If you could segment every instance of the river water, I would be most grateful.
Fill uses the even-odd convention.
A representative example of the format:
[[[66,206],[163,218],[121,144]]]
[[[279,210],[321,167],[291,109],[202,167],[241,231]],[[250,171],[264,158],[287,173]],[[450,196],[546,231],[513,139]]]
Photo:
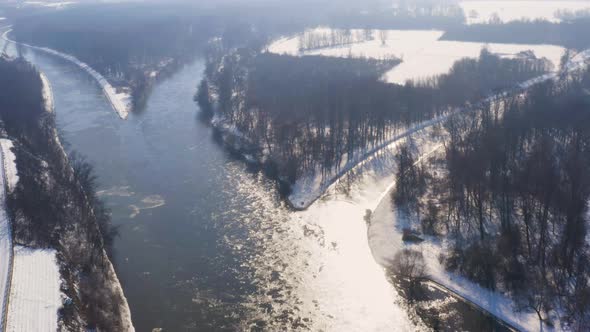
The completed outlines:
[[[151,331],[158,328],[168,331],[259,329],[269,330],[384,331],[406,331],[415,329],[399,301],[398,295],[370,253],[363,213],[378,197],[371,182],[358,186],[351,196],[329,195],[303,212],[291,212],[281,200],[273,183],[241,161],[235,160],[216,143],[209,127],[199,121],[192,98],[205,65],[199,58],[155,86],[144,110],[121,120],[111,108],[96,83],[76,66],[46,54],[23,50],[23,54],[48,76],[53,88],[59,131],[71,150],[79,151],[89,159],[96,168],[102,196],[112,211],[112,219],[119,228],[120,236],[115,243],[115,266],[131,308],[133,322],[138,331]],[[4,47],[0,40],[0,48],[14,55],[14,46]]]

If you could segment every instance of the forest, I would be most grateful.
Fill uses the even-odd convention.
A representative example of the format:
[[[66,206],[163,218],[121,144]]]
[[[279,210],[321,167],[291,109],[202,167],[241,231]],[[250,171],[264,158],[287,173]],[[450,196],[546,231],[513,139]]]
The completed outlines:
[[[33,248],[52,248],[57,250],[61,274],[64,278],[62,289],[69,299],[60,310],[60,322],[70,330],[97,329],[115,331],[121,326],[119,309],[122,299],[120,294],[113,291],[108,259],[104,251],[111,253],[112,243],[117,231],[111,224],[110,213],[95,193],[96,179],[91,166],[79,155],[72,153],[70,158],[66,157],[56,135],[54,114],[46,111],[42,94],[42,82],[36,69],[22,58],[12,59],[0,57],[0,122],[2,133],[14,142],[19,183],[14,192],[8,196],[7,204],[12,223],[14,243]]]
[[[297,57],[254,52],[242,49],[228,55],[210,55],[205,78],[196,96],[202,112],[213,117],[213,123],[234,133],[230,146],[239,141],[240,148],[277,172],[279,177],[291,183],[308,171],[324,175],[338,168],[356,154],[378,145],[410,125],[427,119],[469,102],[476,101],[496,91],[544,73],[550,69],[547,60],[532,58],[503,59],[483,49],[479,59],[465,59],[456,63],[449,74],[417,82],[408,82],[405,86],[385,83],[379,79],[383,73],[399,63],[399,59],[379,60],[356,58],[333,58],[317,56]]]
[[[407,147],[399,151],[396,189],[392,196],[393,202],[423,234],[443,238],[451,244],[451,250],[441,258],[448,270],[455,271],[488,288],[512,296],[520,309],[536,312],[540,321],[550,326],[556,318],[576,332],[590,329],[590,281],[588,235],[588,204],[590,194],[590,69],[536,86],[525,94],[507,97],[459,117],[453,117],[444,125],[448,138],[441,156],[416,165],[417,156]]]

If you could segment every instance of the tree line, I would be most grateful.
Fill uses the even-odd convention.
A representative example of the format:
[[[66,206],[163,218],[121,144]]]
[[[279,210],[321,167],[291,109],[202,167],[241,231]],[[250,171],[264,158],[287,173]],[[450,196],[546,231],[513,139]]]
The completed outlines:
[[[522,20],[503,23],[501,22],[486,24],[459,25],[450,27],[440,39],[445,40],[470,41],[477,42],[506,43],[539,44],[561,45],[567,48],[582,50],[590,47],[590,36],[579,32],[590,30],[590,17],[586,16],[581,16],[568,19],[559,23],[550,22],[545,20]]]
[[[370,29],[357,30],[345,29],[331,29],[328,31],[327,30],[315,30],[307,30],[298,37],[299,51],[305,51],[326,48],[370,41],[374,39],[374,31]]]

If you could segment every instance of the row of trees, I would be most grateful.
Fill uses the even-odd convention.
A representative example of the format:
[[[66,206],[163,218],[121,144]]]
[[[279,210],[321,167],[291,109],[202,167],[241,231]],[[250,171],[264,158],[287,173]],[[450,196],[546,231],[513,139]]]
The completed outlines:
[[[203,111],[217,114],[224,124],[239,131],[243,135],[241,141],[248,143],[248,152],[263,161],[272,161],[280,174],[292,182],[304,173],[317,171],[325,175],[339,168],[345,161],[353,159],[355,155],[381,144],[409,125],[430,118],[435,114],[488,94],[492,91],[546,72],[545,62],[540,60],[501,59],[484,50],[479,60],[464,60],[456,64],[450,74],[429,81],[409,83],[404,86],[384,83],[379,79],[386,70],[397,64],[397,60],[382,61],[367,59],[333,58],[317,56],[295,57],[283,55],[259,54],[242,50],[236,53],[210,59],[205,79],[197,96]]]
[[[559,45],[569,48],[581,50],[590,47],[590,37],[586,34],[580,34],[579,31],[586,31],[590,29],[590,17],[586,16],[581,16],[559,23],[555,23],[544,20],[529,21],[529,20],[514,21],[500,24],[484,24],[462,25],[453,26],[446,30],[442,38],[444,40],[451,40],[481,42],[537,44],[544,44]]]
[[[332,47],[364,42],[374,40],[374,31],[370,29],[357,30],[345,29],[335,29],[325,30],[320,29],[316,30],[307,30],[298,37],[299,50],[304,51]]]
[[[403,149],[400,153],[400,165],[406,165],[403,172],[398,173],[398,191],[394,196],[395,201],[421,221],[424,232],[446,236],[454,245],[454,250],[446,257],[446,264],[449,269],[458,271],[488,288],[501,290],[513,294],[521,308],[536,311],[541,321],[549,323],[555,313],[563,314],[562,318],[573,330],[580,331],[590,329],[590,283],[588,231],[588,202],[590,198],[590,86],[590,71],[562,79],[557,83],[550,82],[534,88],[524,97],[509,97],[485,107],[477,112],[452,118],[445,126],[449,136],[441,169],[435,161],[423,167],[413,166],[416,158]]]
[[[8,198],[8,205],[15,242],[22,245],[37,248],[52,248],[58,250],[58,258],[61,264],[61,273],[64,278],[62,289],[70,299],[61,310],[61,322],[69,330],[96,329],[113,331],[121,330],[122,324],[119,308],[123,300],[120,293],[113,289],[110,264],[104,253],[110,250],[116,231],[112,226],[109,212],[95,194],[95,179],[91,165],[75,155],[70,163],[64,155],[62,148],[55,135],[55,121],[52,113],[46,112],[42,92],[42,82],[36,69],[23,59],[0,58],[0,124],[5,134],[14,142],[17,168],[19,179],[18,186]]]

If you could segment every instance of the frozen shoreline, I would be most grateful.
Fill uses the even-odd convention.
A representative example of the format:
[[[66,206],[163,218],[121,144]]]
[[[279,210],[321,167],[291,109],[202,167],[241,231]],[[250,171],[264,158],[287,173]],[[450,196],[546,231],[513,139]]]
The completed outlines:
[[[99,73],[86,64],[77,59],[76,57],[66,54],[57,51],[49,48],[35,46],[24,43],[17,42],[8,38],[8,34],[13,30],[11,28],[3,33],[2,37],[5,41],[21,45],[26,47],[44,52],[62,58],[75,64],[86,72],[95,79],[102,89],[104,94],[112,107],[122,120],[126,120],[131,109],[131,96],[125,93],[117,93],[115,88]]]

